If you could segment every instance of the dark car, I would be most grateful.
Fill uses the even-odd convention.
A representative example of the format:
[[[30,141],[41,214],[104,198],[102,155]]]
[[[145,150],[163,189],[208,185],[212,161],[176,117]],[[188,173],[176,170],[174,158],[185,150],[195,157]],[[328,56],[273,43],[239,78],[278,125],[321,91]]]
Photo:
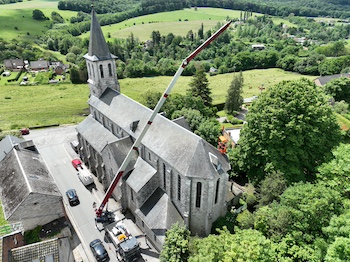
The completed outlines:
[[[108,254],[100,239],[95,239],[90,243],[90,247],[93,254],[97,261],[100,262],[110,261],[109,255]]]
[[[71,206],[75,206],[79,204],[80,202],[80,201],[75,190],[76,189],[69,189],[66,193],[66,195],[68,199],[69,203]]]

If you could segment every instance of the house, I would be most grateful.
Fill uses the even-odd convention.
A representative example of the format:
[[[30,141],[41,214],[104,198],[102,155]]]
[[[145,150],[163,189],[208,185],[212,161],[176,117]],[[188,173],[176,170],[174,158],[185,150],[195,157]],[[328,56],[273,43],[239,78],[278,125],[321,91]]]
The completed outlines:
[[[28,245],[11,249],[9,253],[9,258],[8,262],[16,262],[41,261],[64,262],[73,262],[75,261],[73,257],[68,238],[55,238]]]
[[[62,197],[43,160],[32,141],[27,141],[11,136],[6,136],[0,143],[0,195],[5,218],[9,223],[22,222],[25,231],[30,230],[39,225],[43,225],[58,218],[64,216],[62,201]]]
[[[68,69],[68,65],[64,65],[64,64],[58,61],[54,62],[51,62],[50,67],[54,71],[56,75],[61,75]]]
[[[136,223],[156,248],[160,250],[165,239],[165,233],[175,221],[182,223],[188,227],[194,235],[205,236],[209,234],[213,223],[227,212],[228,172],[230,168],[229,162],[226,156],[221,154],[216,148],[186,128],[169,119],[158,113],[144,137],[138,150],[138,155],[134,154],[121,180],[113,192],[113,196],[122,206],[123,210],[130,210],[134,216]],[[93,8],[92,15],[88,53],[84,56],[87,64],[90,95],[88,102],[90,109],[90,115],[77,126],[77,134],[79,145],[79,154],[84,162],[103,184],[105,189],[109,187],[135,140],[140,134],[152,114],[152,110],[122,94],[116,74],[115,61],[116,57],[110,53]]]
[[[344,77],[350,78],[350,73],[344,73],[340,74],[336,74],[327,76],[322,76],[315,79],[314,82],[317,86],[323,86],[333,79]]]
[[[4,60],[4,64],[7,70],[15,71],[19,71],[25,68],[25,64],[23,59],[6,59],[8,60]]]
[[[10,261],[9,256],[9,252],[14,248],[20,247],[25,245],[24,237],[21,231],[17,230],[15,231],[0,237],[0,261]]]
[[[49,68],[49,62],[45,60],[41,59],[43,60],[34,61],[30,61],[30,65],[31,71],[47,71]]]
[[[230,129],[224,129],[222,132],[223,135],[226,140],[226,141],[230,143],[232,148],[236,146],[240,137],[240,133],[241,129],[239,128],[232,128]]]

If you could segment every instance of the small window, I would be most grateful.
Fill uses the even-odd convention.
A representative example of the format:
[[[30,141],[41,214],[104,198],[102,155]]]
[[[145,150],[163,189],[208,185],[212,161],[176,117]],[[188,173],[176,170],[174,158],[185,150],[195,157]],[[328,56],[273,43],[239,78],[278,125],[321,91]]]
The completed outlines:
[[[144,221],[142,221],[142,226],[144,229]]]
[[[218,197],[219,189],[219,181],[220,181],[218,178],[216,185],[215,201],[215,205],[218,201]]]
[[[201,182],[197,182],[196,195],[196,207],[198,207],[198,209],[201,205],[201,200],[202,188],[202,184]]]
[[[110,62],[108,65],[109,75],[109,77],[112,77],[112,68]]]
[[[103,67],[101,64],[99,67],[100,68],[100,72],[101,78],[104,78]]]
[[[131,200],[134,201],[133,190],[132,189],[130,190],[131,194]]]
[[[163,164],[163,186],[165,190],[166,188],[166,167],[164,163]]]
[[[178,190],[177,194],[178,192],[177,197],[180,202],[181,200],[181,178],[179,174],[178,177]]]
[[[148,152],[148,160],[152,161],[151,160],[151,154],[152,153]]]

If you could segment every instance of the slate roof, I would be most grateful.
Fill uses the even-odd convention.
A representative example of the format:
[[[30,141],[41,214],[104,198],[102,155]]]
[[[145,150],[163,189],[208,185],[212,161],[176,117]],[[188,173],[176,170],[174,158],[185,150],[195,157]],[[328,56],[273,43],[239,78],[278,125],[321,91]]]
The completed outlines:
[[[136,193],[145,186],[150,179],[156,174],[157,170],[154,169],[154,168],[141,158],[139,157],[137,160],[133,171],[126,181],[127,183]]]
[[[315,79],[315,83],[320,86],[323,86],[333,79],[344,77],[348,77],[349,79],[350,75],[349,73],[344,73],[342,74],[337,74],[326,76],[322,76]]]
[[[218,160],[222,164],[222,168],[227,172],[230,168],[227,159],[214,147],[200,137],[176,124],[163,116],[157,115],[141,143],[144,145],[185,176],[196,177],[212,177],[216,170],[209,160],[209,152],[217,156]],[[89,104],[134,137],[138,136],[148,120],[152,112],[150,109],[123,95],[114,90],[107,88],[103,95],[100,99],[92,95],[89,100]],[[137,120],[140,120],[138,127],[133,133],[130,129],[130,123]]]
[[[162,189],[158,188],[152,195],[144,204],[141,208],[136,210],[135,212],[162,242],[164,243],[166,231],[176,222],[183,223],[183,219],[177,210],[174,206],[166,193]]]
[[[48,69],[49,67],[49,62],[45,60],[40,60],[38,61],[31,61],[30,64],[30,68],[33,69]]]
[[[101,153],[104,155],[110,153],[112,156],[114,161],[118,168],[120,167],[130,149],[133,144],[133,142],[129,136],[119,139],[118,141],[108,144],[108,146],[104,148],[103,152]],[[132,170],[133,169],[137,158],[137,154],[134,154],[131,158],[131,159],[128,165],[125,170],[126,175],[130,170]]]
[[[99,25],[95,10],[92,7],[91,18],[90,37],[88,53],[84,57],[92,61],[101,60],[106,60],[114,58],[116,58],[116,56],[112,55],[110,52],[102,32],[100,25]]]
[[[6,59],[8,60],[4,60],[5,67],[8,68],[16,69],[17,68],[23,68],[24,66],[24,60],[22,59]]]
[[[107,144],[112,143],[118,140],[110,131],[105,128],[97,121],[90,115],[82,121],[76,128],[78,132],[79,133],[86,139],[88,140],[90,144],[97,152],[101,153]]]
[[[26,141],[17,137],[8,135],[0,141],[0,163],[4,157],[11,151],[15,144],[18,144],[24,141]]]
[[[61,196],[58,189],[45,164],[40,154],[36,151],[28,150],[23,148],[17,149],[15,147],[7,153],[0,163],[0,189],[1,199],[5,216],[5,219],[8,219],[22,203],[30,193],[37,193],[45,195],[50,195]]]

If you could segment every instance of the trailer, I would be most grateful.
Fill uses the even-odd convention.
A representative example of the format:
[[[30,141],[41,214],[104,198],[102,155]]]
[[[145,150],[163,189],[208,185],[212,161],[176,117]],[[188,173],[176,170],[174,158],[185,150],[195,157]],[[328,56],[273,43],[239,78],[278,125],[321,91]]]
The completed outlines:
[[[85,186],[87,186],[94,183],[94,180],[92,174],[86,169],[88,168],[84,168],[79,169],[79,170],[77,174],[79,179],[83,184]]]
[[[125,226],[122,220],[120,221],[114,222],[106,226],[105,227],[105,231],[109,239],[116,249],[116,254],[119,261],[129,262],[136,261],[140,256],[140,245],[136,237],[132,236]]]

